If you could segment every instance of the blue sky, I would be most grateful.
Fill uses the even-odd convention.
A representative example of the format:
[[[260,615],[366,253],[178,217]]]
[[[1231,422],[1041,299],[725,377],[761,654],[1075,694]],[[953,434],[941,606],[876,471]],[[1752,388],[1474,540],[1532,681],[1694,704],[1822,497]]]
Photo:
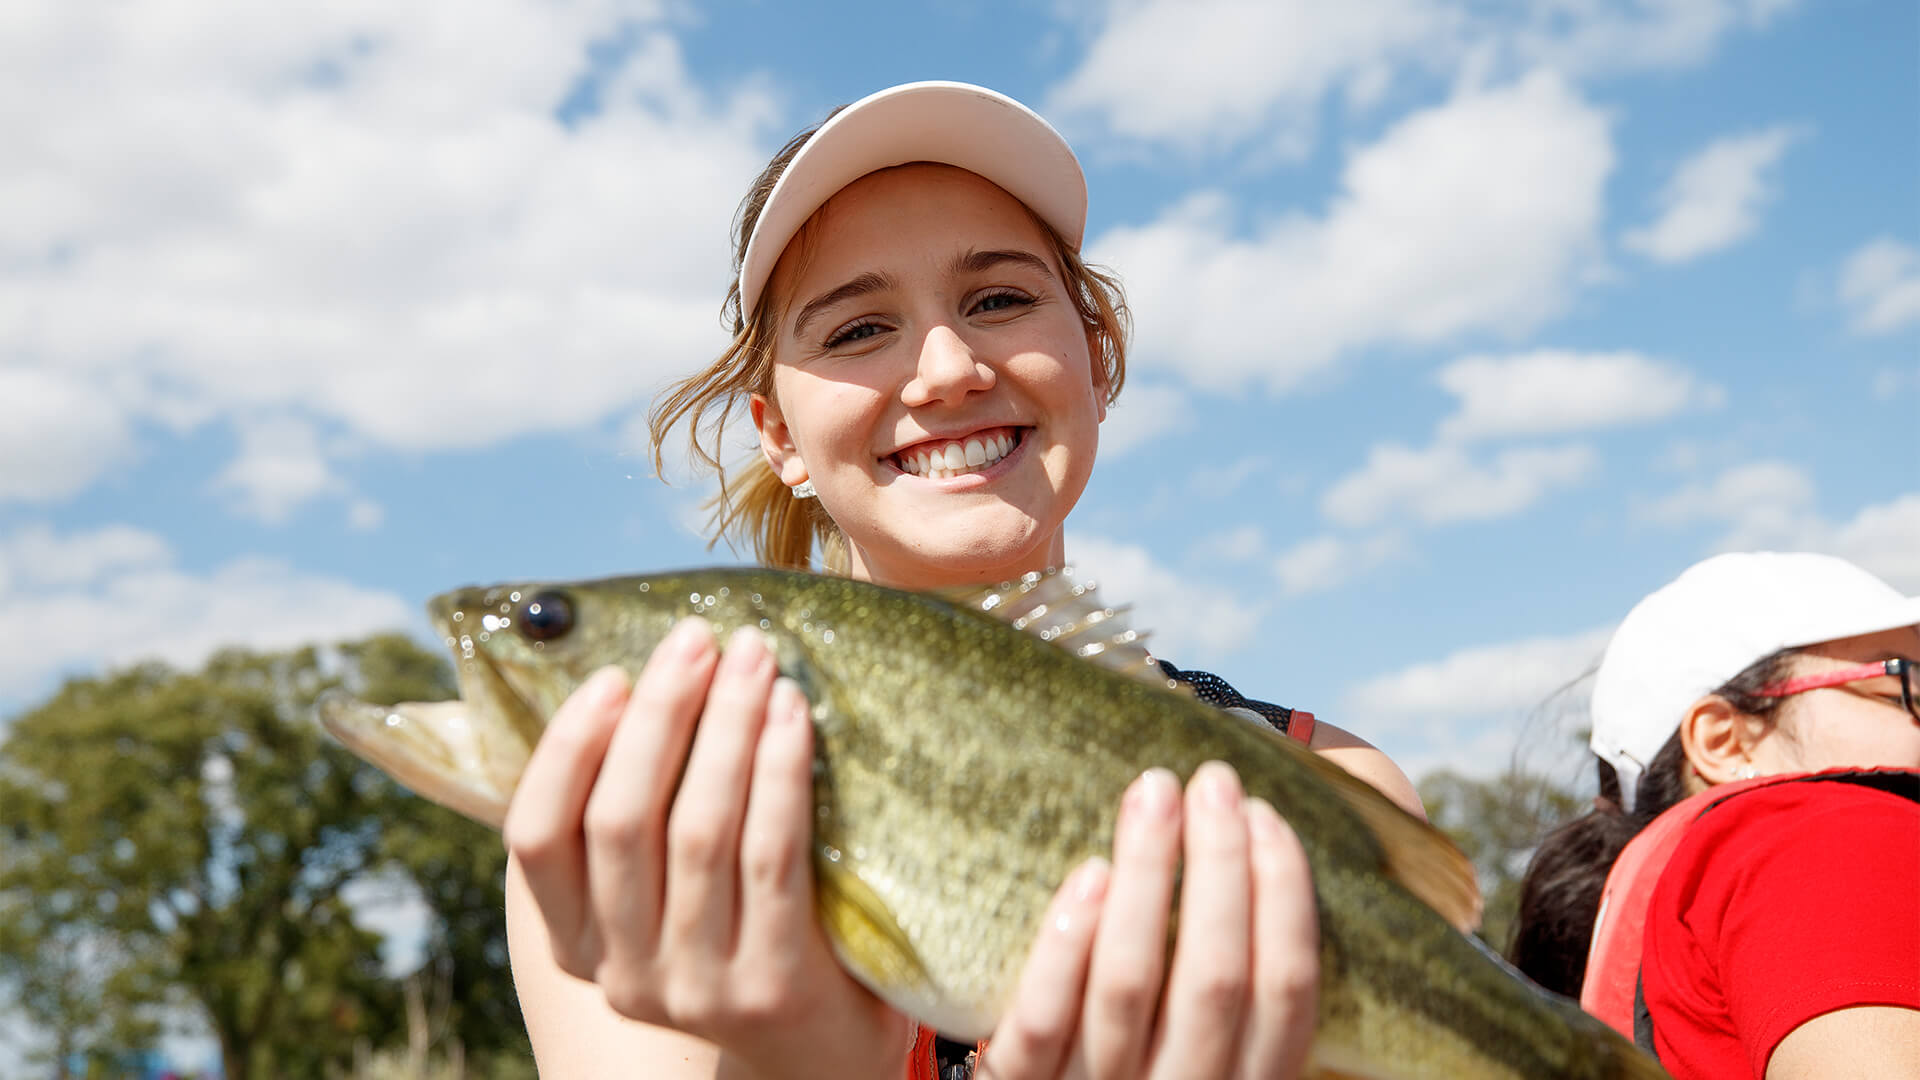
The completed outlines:
[[[1354,727],[1419,773],[1441,764],[1498,769],[1518,740],[1560,742],[1527,719],[1552,690],[1587,667],[1630,604],[1698,558],[1728,547],[1812,548],[1852,556],[1908,591],[1920,591],[1920,227],[1916,9],[1904,2],[1757,0],[1401,0],[870,4],[660,3],[287,4],[256,13],[190,0],[115,10],[44,1],[0,39],[0,91],[46,105],[0,117],[9,163],[0,177],[0,608],[22,642],[0,659],[0,716],[46,695],[62,677],[154,655],[187,665],[227,641],[269,646],[410,627],[427,595],[466,581],[582,576],[720,561],[692,530],[700,485],[658,483],[634,430],[654,391],[717,350],[730,218],[743,187],[775,146],[833,106],[899,80],[952,77],[991,84],[1042,109],[1082,153],[1093,192],[1087,251],[1128,281],[1138,331],[1129,385],[1104,435],[1101,467],[1069,530],[1069,555],[1133,604],[1163,655]]]
[[[1069,530],[1069,554],[1136,609],[1163,656],[1223,673],[1249,693],[1320,712],[1378,742],[1416,776],[1442,764],[1490,773],[1519,752],[1573,776],[1581,757],[1559,733],[1579,712],[1540,706],[1596,660],[1609,630],[1641,595],[1718,549],[1772,547],[1834,551],[1920,593],[1920,12],[1902,0],[1187,0],[892,4],[529,2],[90,5],[12,0],[0,42],[0,101],[40,103],[0,113],[0,616],[15,641],[0,657],[0,725],[73,674],[153,656],[191,665],[225,642],[271,647],[421,624],[422,600],[461,582],[607,574],[713,562],[693,528],[701,487],[655,480],[634,428],[660,385],[715,353],[735,201],[772,149],[833,106],[897,81],[948,77],[991,84],[1042,109],[1082,153],[1092,189],[1088,252],[1128,281],[1138,333],[1128,388],[1103,435],[1102,464]]]

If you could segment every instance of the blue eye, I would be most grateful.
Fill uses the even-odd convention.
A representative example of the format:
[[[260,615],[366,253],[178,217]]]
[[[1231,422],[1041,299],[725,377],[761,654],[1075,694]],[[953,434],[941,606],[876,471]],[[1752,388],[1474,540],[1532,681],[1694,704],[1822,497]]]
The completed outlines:
[[[975,312],[988,313],[1002,311],[1031,304],[1032,300],[1024,294],[1009,289],[986,294],[977,301],[974,306]]]
[[[874,336],[885,328],[877,322],[860,320],[848,325],[837,331],[825,341],[826,348],[833,348],[847,343],[865,340]]]

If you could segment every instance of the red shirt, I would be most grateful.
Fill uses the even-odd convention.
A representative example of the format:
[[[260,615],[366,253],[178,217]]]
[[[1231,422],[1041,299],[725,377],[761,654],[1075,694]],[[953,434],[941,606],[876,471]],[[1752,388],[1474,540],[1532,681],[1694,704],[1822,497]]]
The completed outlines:
[[[1788,783],[1747,792],[1708,812],[1689,829],[1660,878],[1648,912],[1642,963],[1644,993],[1659,1057],[1676,1079],[1763,1076],[1768,1060],[1781,1039],[1806,1021],[1847,1006],[1890,1005],[1920,1009],[1920,804],[1895,794],[1847,783]]]

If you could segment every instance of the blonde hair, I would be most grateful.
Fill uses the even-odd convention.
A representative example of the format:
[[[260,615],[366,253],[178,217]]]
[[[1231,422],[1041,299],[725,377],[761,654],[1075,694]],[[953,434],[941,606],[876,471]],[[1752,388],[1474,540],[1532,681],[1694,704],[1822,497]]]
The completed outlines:
[[[773,351],[779,307],[772,288],[764,289],[753,312],[742,312],[739,278],[747,244],[775,185],[793,157],[819,129],[817,125],[796,135],[772,157],[744,197],[734,224],[734,277],[722,308],[722,319],[732,327],[732,341],[707,367],[673,384],[650,410],[648,419],[655,469],[664,476],[664,444],[673,429],[684,422],[691,458],[716,473],[720,490],[707,502],[709,548],[723,539],[736,548],[743,542],[763,565],[795,569],[812,569],[817,547],[822,569],[843,574],[849,566],[844,536],[817,499],[797,499],[760,454],[730,467],[720,459],[726,428],[755,393],[773,397]],[[1045,233],[1062,268],[1104,382],[1108,405],[1116,399],[1123,383],[1130,319],[1120,282],[1109,271],[1085,263],[1056,231],[1027,208],[1028,215]]]

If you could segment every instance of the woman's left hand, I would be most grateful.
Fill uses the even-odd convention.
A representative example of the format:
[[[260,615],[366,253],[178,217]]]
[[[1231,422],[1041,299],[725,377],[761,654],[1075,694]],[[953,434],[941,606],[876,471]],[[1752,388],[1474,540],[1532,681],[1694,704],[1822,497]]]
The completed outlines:
[[[1183,797],[1173,775],[1157,769],[1136,780],[1123,802],[1112,867],[1097,859],[1078,869],[1059,890],[1011,1006],[981,1060],[979,1075],[987,1080],[1048,1080],[1063,1076],[1093,1080],[1175,1077],[1291,1078],[1300,1074],[1317,1023],[1318,931],[1309,866],[1298,840],[1268,803],[1247,799],[1232,768],[1213,761],[1197,770]],[[1185,854],[1182,902],[1170,971],[1166,970],[1167,928],[1177,868]]]

